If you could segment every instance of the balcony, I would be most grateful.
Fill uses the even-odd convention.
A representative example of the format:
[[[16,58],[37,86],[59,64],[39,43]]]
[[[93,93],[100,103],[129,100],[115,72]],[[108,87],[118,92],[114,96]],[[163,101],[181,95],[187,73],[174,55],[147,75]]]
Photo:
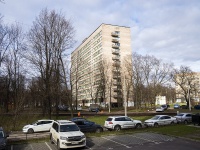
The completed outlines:
[[[121,82],[114,82],[113,85],[116,86],[121,86]]]
[[[115,67],[120,67],[120,62],[114,62],[113,65]]]
[[[113,37],[112,42],[117,43],[119,42],[119,39],[118,38],[114,38]]]
[[[110,34],[114,37],[119,37],[119,32],[117,31],[113,32]]]
[[[120,79],[121,77],[120,73],[119,75],[113,75],[113,79]]]
[[[116,44],[112,44],[112,48],[119,49],[120,45]]]
[[[119,60],[121,58],[119,56],[115,56],[111,58],[114,60]]]
[[[112,50],[112,54],[119,54],[119,50]]]
[[[112,97],[117,98],[122,98],[122,95],[115,95]]]
[[[115,69],[114,68],[113,73],[115,73],[119,74],[120,72],[120,70]]]

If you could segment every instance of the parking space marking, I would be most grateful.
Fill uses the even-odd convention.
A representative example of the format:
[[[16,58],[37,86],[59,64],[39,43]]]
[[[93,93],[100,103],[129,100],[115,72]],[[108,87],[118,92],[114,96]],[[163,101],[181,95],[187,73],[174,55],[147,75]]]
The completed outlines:
[[[153,133],[140,133],[138,134],[130,135],[130,136],[140,139],[150,142],[152,142],[156,144],[159,144],[163,142],[164,141],[171,141],[175,138],[171,137],[167,136],[168,135],[164,135]]]
[[[50,146],[49,146],[47,142],[45,142],[46,146],[50,149],[48,150],[52,150]]]
[[[159,144],[159,142],[152,140],[148,140],[150,139],[140,137],[133,135],[129,135],[129,136],[139,139],[144,140],[150,142],[152,142],[156,144]]]
[[[127,148],[132,148],[126,145],[115,141],[104,137],[101,137],[109,141],[111,141],[118,144],[123,146]]]

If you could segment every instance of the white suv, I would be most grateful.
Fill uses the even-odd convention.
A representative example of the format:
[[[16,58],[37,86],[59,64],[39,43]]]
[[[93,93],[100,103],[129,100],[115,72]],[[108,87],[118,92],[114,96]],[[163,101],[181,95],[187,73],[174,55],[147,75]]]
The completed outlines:
[[[108,130],[112,130],[119,131],[122,129],[135,128],[141,128],[142,126],[142,122],[138,120],[134,120],[126,116],[110,116],[110,118],[109,116],[105,122],[104,127],[108,129]]]
[[[56,120],[58,121],[54,121],[50,130],[50,137],[51,143],[55,143],[57,145],[57,149],[60,150],[62,148],[70,148],[85,147],[86,145],[86,138],[84,134],[84,133],[81,132],[78,126],[74,123],[68,120]]]
[[[36,132],[49,131],[51,127],[54,120],[50,120],[44,119],[43,120],[39,120],[31,124],[27,125],[24,126],[22,130],[24,133],[31,133]]]

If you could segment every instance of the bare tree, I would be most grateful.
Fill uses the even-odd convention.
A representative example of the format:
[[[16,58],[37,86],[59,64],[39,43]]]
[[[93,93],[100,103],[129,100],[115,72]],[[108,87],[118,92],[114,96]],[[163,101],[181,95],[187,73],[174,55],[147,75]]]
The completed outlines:
[[[23,109],[25,98],[25,77],[23,65],[22,61],[23,59],[21,54],[24,50],[25,49],[24,36],[22,29],[18,24],[14,24],[16,25],[11,25],[10,32],[9,40],[11,41],[9,46],[10,52],[6,57],[4,67],[6,68],[7,84],[7,98],[6,107],[8,107],[8,102],[12,103],[13,105],[13,111],[14,115],[13,120],[13,127],[15,128],[16,125],[19,118],[19,114]],[[8,108],[6,108],[7,110],[8,112]]]
[[[41,77],[43,81],[43,91],[45,94],[45,98],[43,103],[44,113],[43,111],[44,115],[46,112],[46,108],[49,115],[49,118],[51,118],[52,106],[52,99],[51,94],[52,86],[52,79],[56,72],[56,68],[57,70],[61,69],[60,64],[60,58],[65,56],[67,54],[67,50],[71,48],[74,43],[74,29],[71,24],[70,20],[66,20],[66,18],[61,13],[57,13],[53,10],[54,11],[48,11],[47,9],[43,9],[40,14],[33,23],[33,25],[30,30],[28,34],[31,50],[29,50],[26,57],[40,74]]]
[[[196,79],[196,75],[195,74],[189,67],[185,66],[181,66],[180,69],[174,69],[171,75],[173,80],[175,83],[177,87],[176,90],[176,94],[180,96],[177,97],[181,98],[181,96],[184,97],[187,103],[188,109],[190,104],[189,105],[191,98],[190,100],[192,93],[194,96],[194,94],[197,90],[198,88],[196,87],[200,85],[197,85]]]
[[[4,61],[7,53],[8,53],[9,49],[9,47],[12,41],[10,39],[11,34],[10,27],[6,25],[3,24],[2,18],[0,15],[0,68],[3,61]]]

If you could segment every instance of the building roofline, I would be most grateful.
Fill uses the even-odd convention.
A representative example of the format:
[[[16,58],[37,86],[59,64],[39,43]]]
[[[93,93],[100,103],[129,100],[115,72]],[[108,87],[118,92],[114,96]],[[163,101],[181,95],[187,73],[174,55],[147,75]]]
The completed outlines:
[[[130,28],[131,27],[123,26],[115,25],[103,23],[97,27],[92,33],[83,40],[82,41],[79,45],[75,48],[76,49],[72,51],[71,54],[76,51],[77,48],[78,49],[90,36],[103,25],[108,25],[122,27],[126,28]]]

